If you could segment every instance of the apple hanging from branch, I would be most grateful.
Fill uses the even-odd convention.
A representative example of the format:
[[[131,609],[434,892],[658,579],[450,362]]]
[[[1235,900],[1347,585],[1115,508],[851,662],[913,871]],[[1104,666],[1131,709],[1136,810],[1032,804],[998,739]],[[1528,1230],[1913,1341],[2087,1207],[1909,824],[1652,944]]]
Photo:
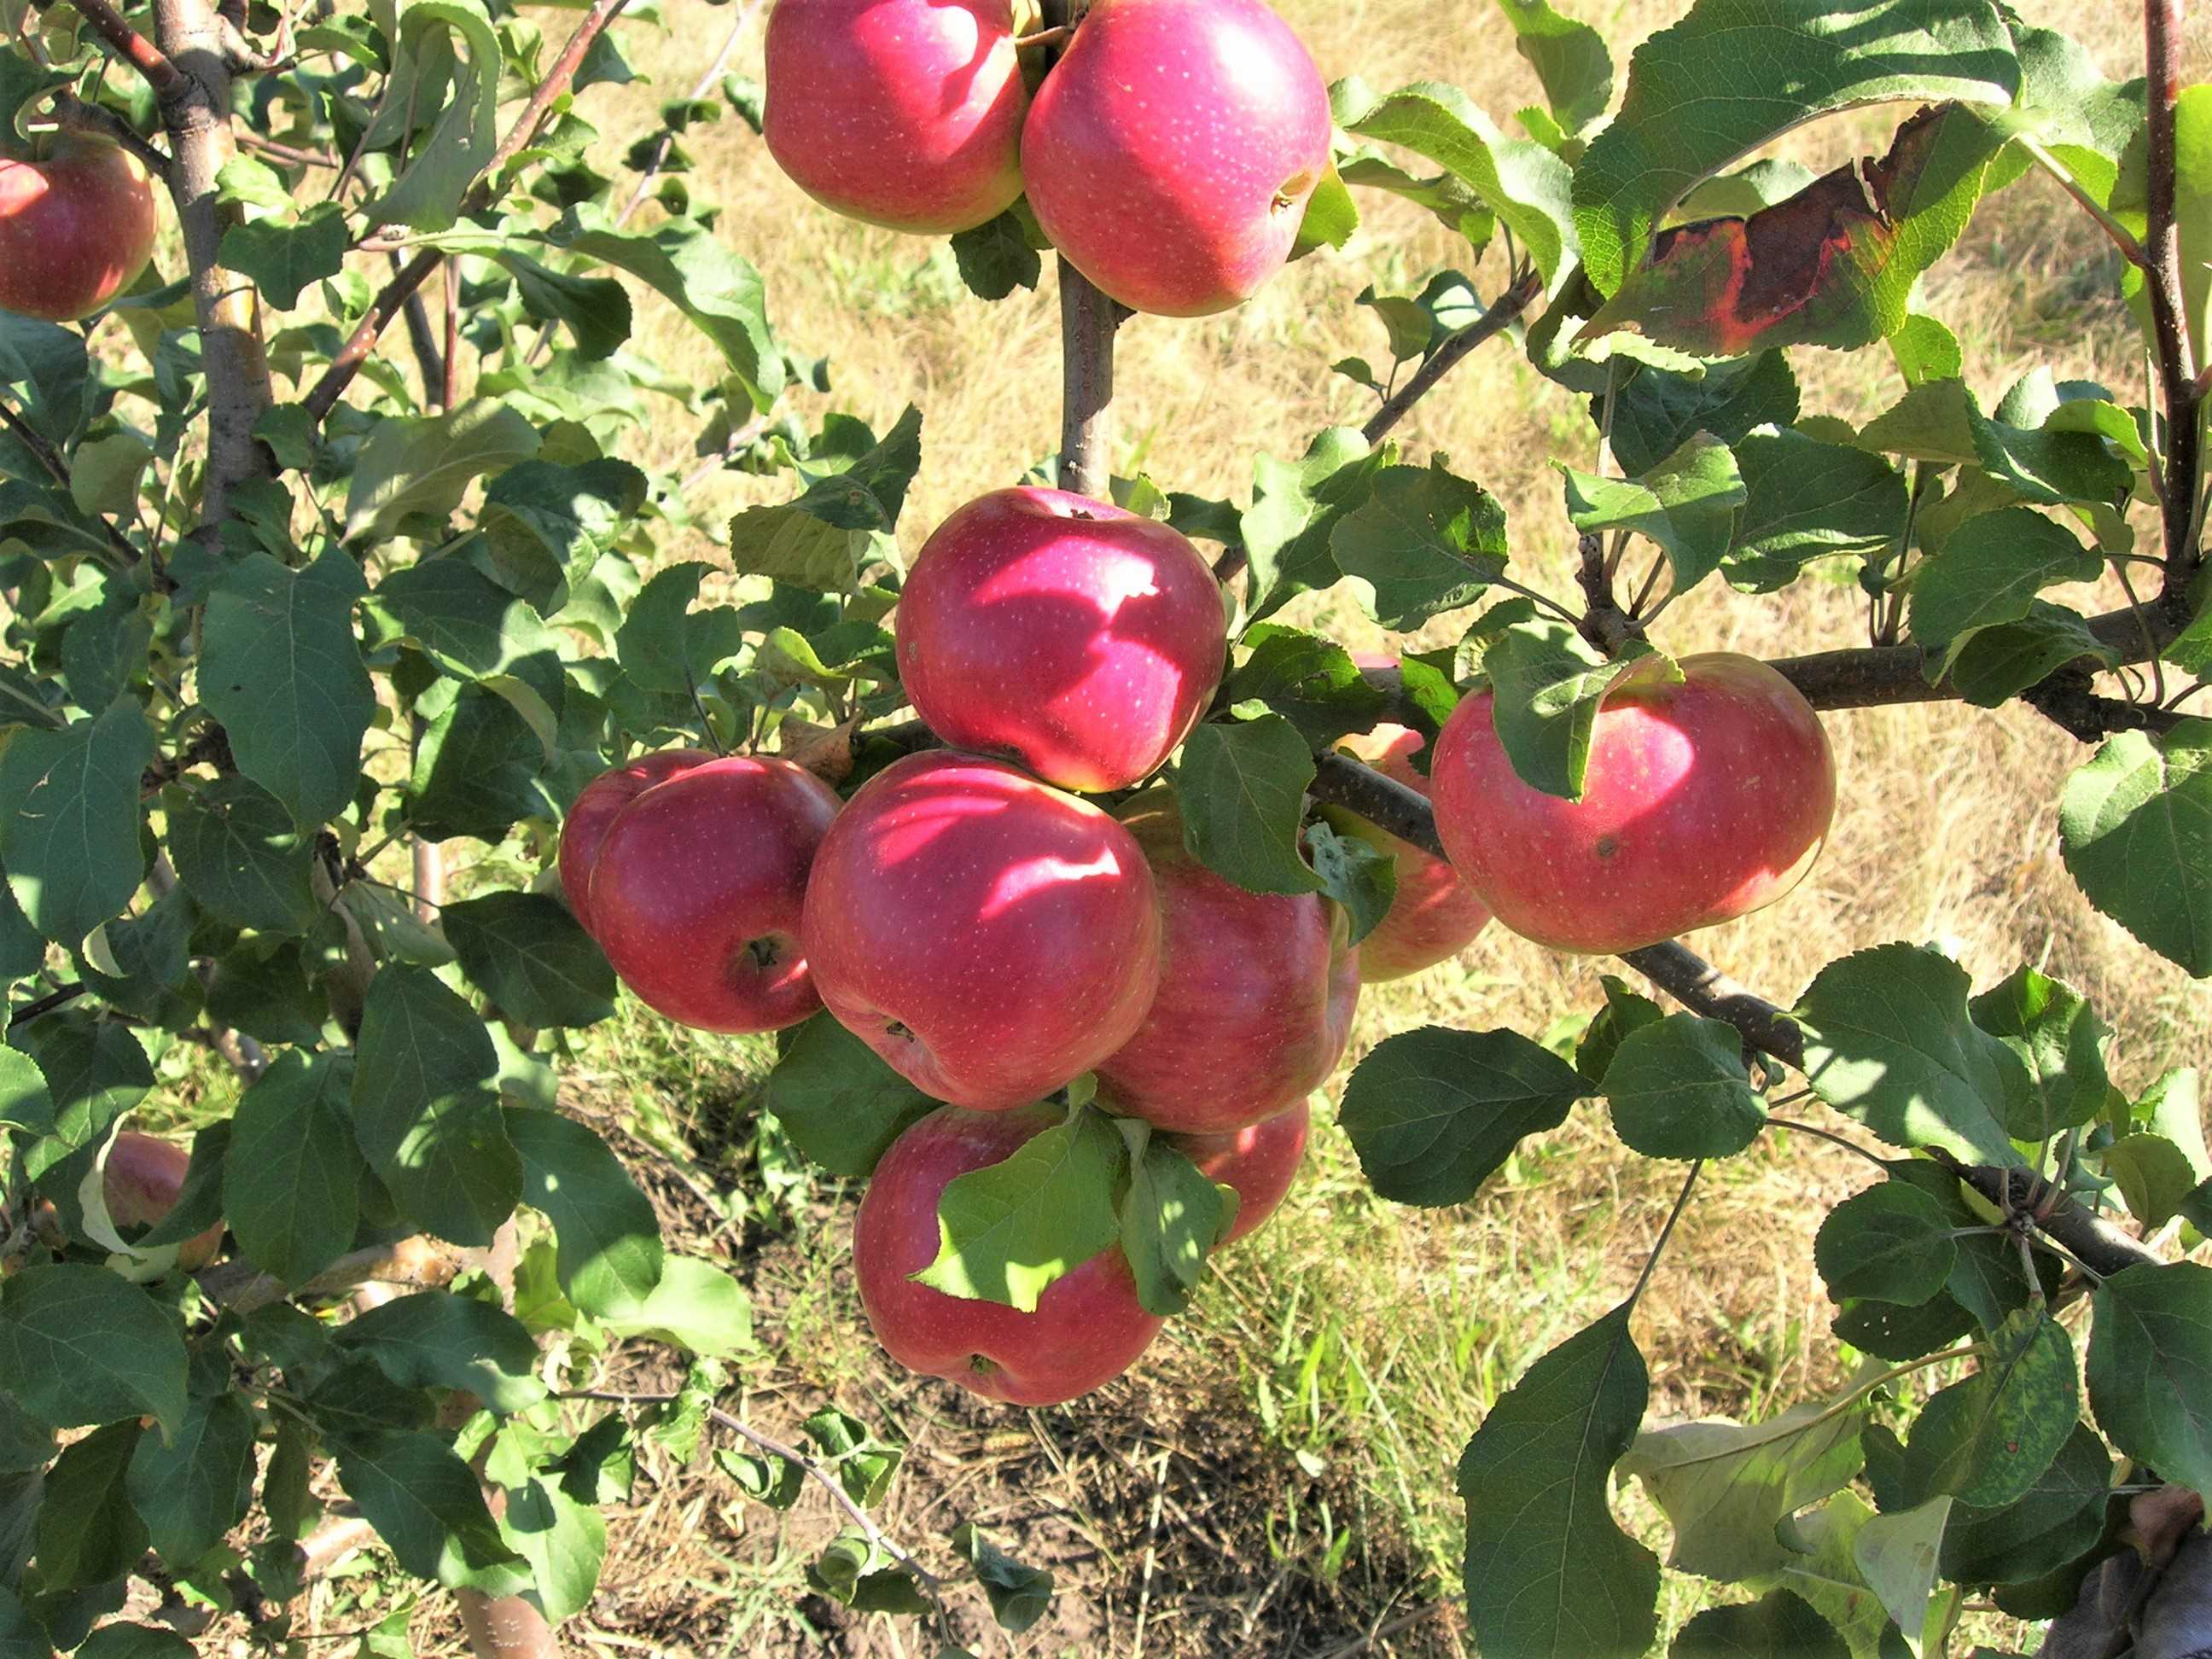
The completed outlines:
[[[0,310],[54,323],[76,322],[100,310],[139,276],[150,260],[159,227],[151,179],[144,165],[122,148],[96,136],[66,131],[53,137],[43,159],[0,158]]]

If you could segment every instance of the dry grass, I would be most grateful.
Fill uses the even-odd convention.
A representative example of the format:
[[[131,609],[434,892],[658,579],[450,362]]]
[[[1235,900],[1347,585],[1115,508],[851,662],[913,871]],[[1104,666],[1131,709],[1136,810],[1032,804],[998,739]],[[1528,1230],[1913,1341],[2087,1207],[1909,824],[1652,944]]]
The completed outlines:
[[[828,1395],[902,1423],[915,1447],[889,1522],[923,1545],[968,1513],[1063,1577],[1061,1606],[1022,1651],[1085,1656],[1344,1652],[1453,1588],[1460,1505],[1449,1476],[1459,1444],[1528,1362],[1619,1297],[1632,1279],[1680,1175],[1624,1157],[1595,1110],[1524,1150],[1470,1206],[1413,1212],[1375,1200],[1332,1127],[1282,1218],[1237,1253],[1138,1374],[1073,1412],[987,1415],[945,1389],[889,1375],[869,1344],[844,1272],[848,1195],[805,1189],[764,1202],[777,1162],[739,1109],[751,1051],[673,1040],[629,1017],[596,1045],[585,1099],[644,1115],[702,1175],[785,1218],[742,1247],[772,1355],[750,1378],[763,1422],[797,1422]],[[1786,1001],[1833,957],[1887,939],[1938,940],[1986,982],[2027,960],[2075,982],[2120,1031],[2117,1073],[2130,1085],[2208,1046],[2212,997],[2091,911],[2058,861],[2054,799],[2079,747],[2033,715],[1936,706],[1831,716],[1847,793],[1826,860],[1789,903],[1705,936],[1700,945],[1747,981]],[[988,307],[963,294],[943,250],[848,224],[805,204],[738,123],[690,137],[697,193],[725,204],[722,234],[763,270],[776,326],[799,349],[832,359],[836,392],[800,400],[810,422],[832,406],[885,426],[909,400],[927,410],[923,471],[908,501],[908,545],[963,499],[1014,478],[1056,436],[1056,308],[1051,290]],[[1125,331],[1120,362],[1123,450],[1165,488],[1243,498],[1255,453],[1294,454],[1321,425],[1364,417],[1366,394],[1323,372],[1334,357],[1379,349],[1379,330],[1351,301],[1368,283],[1403,292],[1461,257],[1430,222],[1382,203],[1345,256],[1310,259],[1235,314],[1194,324],[1139,319]],[[1808,1241],[1825,1209],[1864,1178],[1844,1153],[1779,1133],[1710,1176],[1638,1319],[1659,1413],[1751,1413],[1831,1381],[1838,1366]],[[915,1653],[918,1637],[804,1599],[799,1571],[822,1518],[769,1521],[697,1475],[671,1469],[617,1534],[606,1593],[580,1635],[601,1651]],[[1986,209],[1928,295],[1966,344],[1972,382],[1991,397],[2033,364],[2138,392],[2106,248],[2052,187],[2032,179]],[[1567,398],[1502,345],[1465,364],[1401,431],[1408,452],[1444,451],[1507,505],[1523,580],[1571,592],[1554,459],[1591,462],[1591,429]],[[1329,75],[1453,80],[1502,118],[1535,91],[1493,9],[1395,0],[1280,0]],[[1460,963],[1368,996],[1352,1058],[1390,1033],[1427,1022],[1559,1032],[1597,1003],[1596,971],[1492,931]],[[1662,644],[1784,656],[1863,638],[1856,590],[1814,583],[1767,599],[1707,589],[1668,613]],[[611,134],[634,133],[712,57],[731,14],[672,0],[665,33],[633,30],[628,49],[655,84],[592,97],[586,111]],[[1796,353],[1807,409],[1864,419],[1899,390],[1884,360]],[[2128,72],[2124,9],[2040,0],[2021,9],[2086,35],[2111,72]],[[1801,134],[1790,152],[1820,165],[1881,139],[1883,112]],[[1375,1653],[1458,1653],[1457,1623],[1448,1608],[1374,1639]],[[1654,0],[1577,7],[1618,40],[1635,39],[1679,8]],[[701,517],[788,492],[787,481],[728,478],[706,486]],[[689,426],[678,419],[635,435],[641,458],[688,459]],[[672,362],[696,350],[672,319],[649,314],[641,345]],[[1347,603],[1318,599],[1302,611],[1356,639],[1373,634]],[[716,1230],[679,1194],[671,1223],[702,1246]],[[1694,1591],[1669,1590],[1670,1623],[1695,1609]]]

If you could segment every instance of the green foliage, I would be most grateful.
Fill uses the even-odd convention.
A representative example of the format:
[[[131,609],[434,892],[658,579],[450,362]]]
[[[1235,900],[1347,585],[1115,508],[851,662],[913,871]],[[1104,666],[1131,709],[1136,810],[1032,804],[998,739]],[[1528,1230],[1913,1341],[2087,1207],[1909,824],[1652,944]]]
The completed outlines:
[[[1403,1203],[1440,1206],[1467,1202],[1524,1138],[1557,1127],[1589,1089],[1574,1069],[1535,1043],[1511,1031],[1468,1032],[1430,1026],[1388,1038],[1368,1054],[1346,1086],[1338,1113],[1370,1184],[1384,1197]]]
[[[1025,1312],[1035,1312],[1038,1296],[1054,1280],[1115,1243],[1123,1231],[1109,1198],[1127,1151],[1109,1122],[1098,1112],[1085,1107],[1029,1139],[1004,1162],[954,1178],[939,1201],[941,1242],[939,1256],[916,1279],[951,1296],[994,1301]]]

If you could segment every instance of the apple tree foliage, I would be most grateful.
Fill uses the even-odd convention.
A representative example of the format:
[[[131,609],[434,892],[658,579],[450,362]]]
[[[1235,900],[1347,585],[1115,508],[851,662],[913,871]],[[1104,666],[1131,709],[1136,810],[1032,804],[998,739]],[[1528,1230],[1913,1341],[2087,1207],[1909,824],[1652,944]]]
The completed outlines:
[[[0,145],[59,121],[155,136],[189,258],[148,276],[88,332],[0,315],[0,1122],[8,1129],[0,1293],[0,1652],[179,1651],[194,1608],[252,1607],[275,1640],[325,1506],[350,1503],[410,1576],[561,1620],[585,1607],[643,1443],[714,1457],[748,1498],[787,1506],[811,1477],[853,1521],[813,1571],[848,1606],[933,1617],[960,1571],[1016,1632],[1041,1616],[1051,1584],[965,1526],[928,1572],[867,1520],[899,1458],[878,1428],[825,1410],[795,1448],[762,1437],[720,1404],[751,1338],[741,1289],[663,1247],[653,1211],[601,1135],[556,1105],[570,1035],[610,1016],[616,981],[546,872],[565,805],[612,761],[678,743],[802,752],[854,785],[912,744],[888,625],[917,530],[902,507],[927,447],[922,411],[829,408],[829,368],[778,332],[745,237],[686,183],[685,149],[758,119],[757,88],[712,77],[641,134],[598,131],[589,88],[631,78],[605,0],[563,33],[498,0],[380,0],[356,12],[0,0]],[[1334,88],[1339,151],[1302,246],[1332,258],[1378,191],[1432,212],[1467,247],[1412,294],[1368,293],[1378,348],[1334,366],[1378,407],[1240,479],[1114,478],[1116,496],[1220,548],[1240,644],[1219,705],[1170,771],[1197,856],[1252,891],[1328,891],[1368,927],[1388,900],[1390,866],[1307,818],[1326,799],[1433,847],[1425,805],[1333,750],[1386,716],[1431,733],[1470,687],[1490,684],[1512,763],[1536,787],[1578,793],[1594,719],[1622,660],[1658,652],[1651,599],[1615,594],[1623,556],[1649,558],[1667,593],[1856,582],[1869,642],[1781,665],[1820,708],[1941,698],[2029,705],[2091,745],[2057,806],[2066,866],[2093,904],[2194,976],[2212,975],[2212,727],[2165,693],[2212,665],[2200,440],[2212,338],[2212,92],[2157,97],[1990,0],[1699,0],[1628,59],[1545,0],[1500,0],[1531,74],[1510,131],[1449,85]],[[1880,1177],[1829,1215],[1816,1249],[1849,1382],[1760,1419],[1652,1428],[1630,1298],[1531,1368],[1466,1447],[1466,1618],[1486,1656],[1642,1653],[1654,1643],[1662,1560],[1619,1525],[1611,1489],[1636,1480],[1672,1527],[1666,1570],[1723,1585],[1678,1653],[1938,1654],[1969,1595],[2048,1617],[2119,1544],[2128,1492],[2162,1480],[2212,1489],[2212,1270],[2177,1259],[2212,1223],[2212,1177],[2192,1070],[2130,1097],[2106,1073],[2107,1029],[2078,994],[2032,966],[1983,988],[1936,949],[1900,941],[1830,963],[1785,1011],[1663,945],[1630,959],[1680,1010],[1613,978],[1576,1041],[1427,1027],[1381,1042],[1345,1086],[1338,1114],[1377,1194],[1416,1206],[1466,1204],[1525,1138],[1603,1109],[1630,1152],[1699,1169],[1776,1133],[1774,1102],[1814,1096],[1863,1128]],[[1118,1242],[1150,1307],[1176,1310],[1198,1285],[1221,1200],[1178,1152],[1104,1116],[1078,1079],[1053,1142],[949,1190],[937,1284],[1013,1302]],[[2050,176],[2113,238],[2153,369],[2148,392],[2028,374],[1984,391],[1919,285],[1984,197]],[[1582,592],[1542,594],[1514,575],[1515,528],[1484,485],[1393,436],[1405,410],[1479,347],[1513,350],[1587,403],[1593,465],[1560,468],[1560,513],[1581,539]],[[825,1171],[858,1177],[929,1103],[823,1015],[785,1036],[759,1103]],[[235,1073],[167,1222],[125,1237],[96,1178],[115,1131],[204,1048]],[[1339,584],[1389,631],[1449,619],[1459,641],[1378,677],[1278,612]],[[1903,114],[1882,150],[1825,174],[1756,153],[1802,123],[1874,103]],[[1791,349],[1869,352],[1894,395],[1863,427],[1802,405]],[[1046,253],[1019,210],[953,242],[977,304],[1039,283]],[[584,1401],[618,1343],[653,1340],[691,1357],[672,1399]],[[780,502],[698,523],[686,487],[720,466],[783,477]],[[680,363],[652,361],[632,338],[647,294],[694,331]],[[2100,616],[2044,596],[2112,567],[2151,585]],[[455,852],[465,896],[420,905],[395,858]],[[691,464],[645,469],[629,439],[678,423],[696,435]],[[721,544],[738,586],[656,553],[679,532]],[[224,1258],[187,1275],[175,1246],[221,1217]],[[354,1315],[348,1292],[380,1276],[407,1292]],[[434,270],[453,300],[446,319],[410,303]],[[701,27],[632,5],[623,27]]]

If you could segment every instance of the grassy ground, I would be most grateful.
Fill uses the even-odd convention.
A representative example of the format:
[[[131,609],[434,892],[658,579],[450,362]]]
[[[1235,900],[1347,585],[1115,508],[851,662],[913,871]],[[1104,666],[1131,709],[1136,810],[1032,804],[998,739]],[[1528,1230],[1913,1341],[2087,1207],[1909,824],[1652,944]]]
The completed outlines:
[[[995,1413],[885,1370],[861,1322],[847,1264],[851,1194],[808,1177],[749,1110],[759,1048],[677,1034],[633,1008],[592,1036],[569,1081],[579,1109],[635,1130],[638,1160],[679,1237],[738,1264],[758,1298],[766,1354],[746,1375],[750,1415],[789,1428],[830,1396],[900,1424],[915,1448],[885,1524],[927,1553],[963,1516],[1061,1576],[1060,1602],[1020,1650],[1042,1655],[1456,1654],[1457,1451],[1501,1391],[1542,1351],[1615,1301],[1633,1279],[1680,1176],[1627,1157],[1592,1111],[1526,1147],[1472,1206],[1435,1214],[1390,1207],[1367,1194],[1342,1135],[1322,1121],[1304,1181],[1276,1223],[1233,1255],[1135,1375],[1074,1410]],[[2115,1068],[2131,1085],[2208,1048],[2212,997],[2090,910],[2059,865],[2053,799],[2079,749],[2033,715],[1939,706],[1830,716],[1846,789],[1826,860],[1788,904],[1704,936],[1700,945],[1747,981],[1785,1001],[1832,957],[1887,939],[1938,940],[1987,982],[2027,960],[2074,981],[2121,1032]],[[848,224],[806,204],[738,122],[690,137],[697,191],[726,204],[722,234],[763,270],[777,325],[799,349],[832,359],[836,390],[804,409],[845,408],[884,427],[911,400],[926,409],[924,470],[908,501],[908,545],[961,500],[1016,477],[1056,435],[1056,309],[1051,290],[989,308],[965,296],[943,250]],[[1246,496],[1255,453],[1294,454],[1322,424],[1364,417],[1366,394],[1323,372],[1334,357],[1380,350],[1380,330],[1350,302],[1368,283],[1403,293],[1458,257],[1431,223],[1381,204],[1346,255],[1308,261],[1242,311],[1198,323],[1137,319],[1121,352],[1122,451],[1167,488]],[[1863,1182],[1863,1167],[1810,1138],[1779,1132],[1710,1174],[1638,1316],[1657,1415],[1761,1414],[1839,1374],[1808,1241],[1826,1208]],[[811,1504],[779,1520],[692,1472],[659,1469],[617,1527],[605,1592],[575,1637],[599,1652],[916,1654],[921,1640],[883,1621],[845,1621],[803,1594],[805,1550],[830,1524]],[[2053,189],[2033,179],[1985,209],[1927,296],[1966,344],[1972,381],[1990,398],[2036,364],[2142,395],[2106,247]],[[1466,364],[1401,430],[1409,453],[1441,449],[1506,503],[1523,579],[1571,592],[1554,460],[1592,461],[1591,429],[1565,398],[1502,345]],[[1399,0],[1279,0],[1329,76],[1454,80],[1502,119],[1536,93],[1494,9]],[[1597,970],[1492,932],[1458,962],[1367,996],[1348,1063],[1390,1033],[1429,1022],[1564,1034],[1598,1001]],[[1743,599],[1711,585],[1668,613],[1662,643],[1780,655],[1857,642],[1863,623],[1851,588]],[[665,31],[632,29],[627,46],[652,85],[592,94],[586,111],[611,135],[635,133],[712,58],[732,13],[667,0]],[[1806,407],[1863,419],[1900,389],[1884,360],[1798,353]],[[2087,35],[2110,73],[2131,73],[2123,8],[2040,0],[2020,9]],[[1789,151],[1819,166],[1881,140],[1884,112],[1799,134]],[[1623,0],[1576,8],[1624,42],[1666,21],[1674,6]],[[786,482],[727,479],[702,488],[702,518],[787,491]],[[635,449],[668,461],[689,452],[687,422],[636,434]],[[641,344],[672,362],[693,349],[672,319],[651,317]],[[1349,639],[1373,633],[1346,605],[1305,607]],[[1631,1493],[1623,1512],[1656,1544],[1664,1533]],[[1669,1588],[1669,1628],[1699,1605],[1689,1589]],[[757,73],[757,25],[734,65]]]

